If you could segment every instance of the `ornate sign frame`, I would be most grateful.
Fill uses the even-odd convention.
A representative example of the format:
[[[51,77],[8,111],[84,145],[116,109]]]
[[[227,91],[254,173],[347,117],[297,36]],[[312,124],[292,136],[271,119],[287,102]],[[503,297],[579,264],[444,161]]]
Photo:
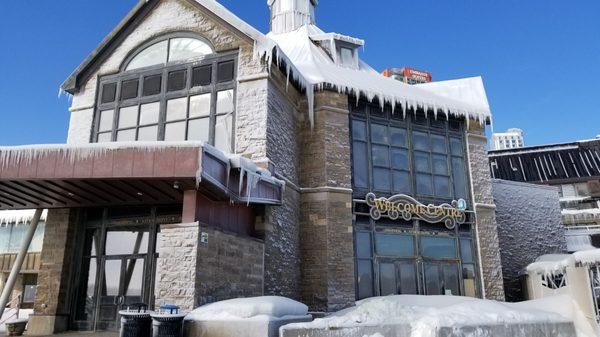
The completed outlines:
[[[445,203],[438,206],[431,204],[426,206],[410,196],[401,194],[386,198],[385,197],[377,198],[373,192],[366,195],[366,203],[371,207],[370,211],[370,215],[373,220],[378,220],[385,215],[392,220],[396,220],[400,218],[409,221],[415,218],[431,223],[436,223],[443,222],[448,229],[454,229],[458,225],[466,223],[466,201],[462,199],[455,200],[450,204]]]

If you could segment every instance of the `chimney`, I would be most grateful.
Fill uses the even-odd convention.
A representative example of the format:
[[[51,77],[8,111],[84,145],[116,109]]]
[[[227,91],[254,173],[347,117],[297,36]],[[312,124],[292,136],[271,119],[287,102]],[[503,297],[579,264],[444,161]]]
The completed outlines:
[[[318,3],[318,0],[267,0],[271,11],[270,26],[270,32],[277,34],[287,33],[309,24],[315,24],[315,8]]]

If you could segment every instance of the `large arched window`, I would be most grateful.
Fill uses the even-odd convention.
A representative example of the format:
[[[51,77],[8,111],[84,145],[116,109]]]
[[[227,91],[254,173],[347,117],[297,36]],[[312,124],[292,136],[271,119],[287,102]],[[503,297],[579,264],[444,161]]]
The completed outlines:
[[[214,53],[212,48],[201,39],[183,35],[156,40],[142,47],[141,50],[125,61],[120,74],[101,77],[96,108],[93,142],[156,141],[203,141],[209,143],[226,152],[232,152],[235,102],[237,52]]]
[[[213,49],[205,42],[197,38],[185,37],[175,37],[153,43],[134,55],[128,62],[124,70],[128,71],[173,62],[193,60],[203,56],[213,54]]]

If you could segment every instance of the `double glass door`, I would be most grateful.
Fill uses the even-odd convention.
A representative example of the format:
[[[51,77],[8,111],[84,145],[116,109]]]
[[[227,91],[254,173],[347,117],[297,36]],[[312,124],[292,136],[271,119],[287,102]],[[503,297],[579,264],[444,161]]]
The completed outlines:
[[[399,294],[408,295],[418,294],[425,295],[461,295],[461,290],[459,275],[459,263],[450,261],[436,261],[418,262],[415,260],[404,260],[396,261],[388,259],[380,259],[378,263],[379,289],[379,295],[383,296]]]
[[[134,225],[101,226],[86,229],[77,297],[73,314],[73,327],[78,330],[117,330],[119,326],[119,317],[118,312],[134,304],[141,303],[149,304],[152,294],[152,279],[154,264],[155,226],[148,224]]]

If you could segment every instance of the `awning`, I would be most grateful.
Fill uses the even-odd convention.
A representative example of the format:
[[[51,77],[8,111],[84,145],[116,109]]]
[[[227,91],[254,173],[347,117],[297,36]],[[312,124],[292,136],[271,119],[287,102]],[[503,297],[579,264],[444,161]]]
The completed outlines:
[[[216,201],[230,201],[236,203],[281,204],[284,183],[272,177],[269,172],[250,164],[248,160],[237,156],[227,155],[208,145],[192,142],[173,143],[167,142],[156,142],[148,143],[139,142],[135,143],[120,143],[73,145],[40,145],[9,147],[0,147],[0,210],[40,208],[55,208],[166,204],[183,202],[183,191],[197,190]]]

